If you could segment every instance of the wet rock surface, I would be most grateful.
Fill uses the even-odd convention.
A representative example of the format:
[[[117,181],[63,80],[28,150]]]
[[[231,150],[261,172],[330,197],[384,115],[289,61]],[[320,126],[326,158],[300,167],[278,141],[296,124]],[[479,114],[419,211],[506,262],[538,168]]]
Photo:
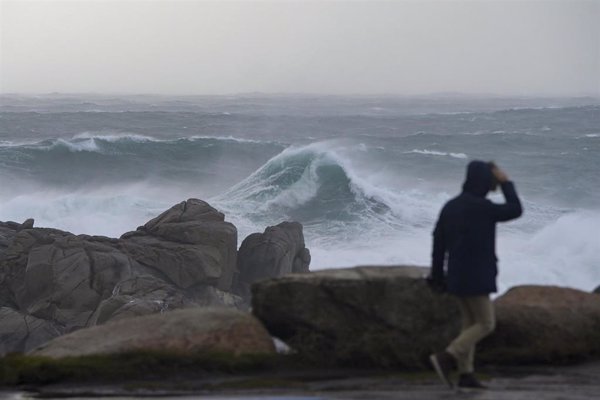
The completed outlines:
[[[413,267],[359,267],[346,269],[329,270],[288,276],[256,283],[252,288],[252,298],[253,312],[274,336],[280,338],[305,357],[319,359],[323,362],[349,366],[363,366],[368,365],[388,367],[393,366],[425,369],[428,365],[428,355],[443,348],[458,331],[460,318],[457,304],[452,297],[432,292],[423,278],[428,269]]]
[[[248,313],[230,308],[197,307],[164,313],[124,319],[84,329],[56,338],[33,350],[30,355],[58,358],[105,354],[131,353],[137,351],[158,351],[184,355],[196,352],[205,352],[226,353],[234,355],[255,354],[272,354],[276,352],[271,337],[262,325]]]

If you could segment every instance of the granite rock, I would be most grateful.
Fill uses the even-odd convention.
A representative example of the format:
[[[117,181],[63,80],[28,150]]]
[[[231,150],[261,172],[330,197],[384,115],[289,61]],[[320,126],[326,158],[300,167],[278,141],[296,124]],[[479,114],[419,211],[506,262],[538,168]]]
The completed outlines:
[[[575,289],[562,287],[525,285],[515,287],[495,300],[497,323],[496,331],[482,342],[477,357],[483,362],[517,365],[524,363],[557,363],[600,356],[600,296]]]
[[[295,222],[286,222],[273,226],[267,227],[263,233],[254,233],[245,238],[239,249],[237,266],[238,274],[234,290],[244,298],[250,299],[250,286],[255,282],[268,278],[278,277],[292,273],[303,273],[308,272],[311,259],[310,252],[305,246],[302,224]]]
[[[55,358],[72,357],[92,355],[156,351],[188,355],[192,353],[226,353],[234,355],[263,354],[275,354],[273,341],[264,327],[251,314],[229,308],[220,308],[202,307],[174,311],[119,320],[81,330],[56,338],[33,350],[30,354]]]
[[[55,229],[33,227],[33,220],[20,224],[10,222],[0,224],[0,306],[3,310],[0,331],[0,355],[7,352],[26,351],[55,336],[109,321],[181,308],[213,305],[243,307],[243,301],[231,293],[231,282],[236,266],[237,231],[233,225],[224,221],[223,215],[203,201],[191,199],[174,206],[135,231],[125,234],[119,239],[98,236],[76,235]]]
[[[287,275],[281,278],[259,281],[252,286],[252,300],[253,312],[265,325],[271,334],[283,340],[302,356],[316,362],[350,366],[368,366],[423,368],[428,365],[428,355],[443,348],[458,331],[460,318],[457,304],[453,297],[433,292],[424,279],[428,269],[415,267],[358,267],[345,269],[326,270],[302,274]]]
[[[163,273],[176,284],[181,287],[192,286],[199,283],[209,283],[222,290],[230,290],[236,266],[237,250],[237,230],[233,224],[224,221],[224,215],[202,200],[190,199],[172,207],[133,232],[126,233],[122,236],[124,248],[134,259]]]

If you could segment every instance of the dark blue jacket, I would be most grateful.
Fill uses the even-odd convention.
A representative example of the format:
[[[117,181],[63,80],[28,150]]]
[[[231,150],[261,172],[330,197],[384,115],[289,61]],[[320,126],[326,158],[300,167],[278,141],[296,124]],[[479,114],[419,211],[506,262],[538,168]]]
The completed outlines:
[[[433,244],[431,277],[435,283],[443,282],[445,277],[448,292],[461,296],[485,295],[496,291],[497,259],[495,252],[495,239],[496,223],[517,218],[522,214],[522,207],[512,182],[508,181],[500,185],[506,200],[506,204],[495,204],[485,198],[488,192],[495,184],[490,164],[482,161],[472,161],[468,167],[466,180],[461,194],[447,202],[441,212],[433,234]],[[447,271],[443,271],[446,263]]]

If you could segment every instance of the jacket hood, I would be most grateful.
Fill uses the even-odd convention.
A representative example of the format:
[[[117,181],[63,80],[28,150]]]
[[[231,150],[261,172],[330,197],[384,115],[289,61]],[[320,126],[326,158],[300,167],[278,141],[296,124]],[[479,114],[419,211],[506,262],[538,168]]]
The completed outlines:
[[[476,160],[470,162],[467,167],[466,179],[463,185],[463,191],[479,197],[485,197],[492,187],[494,179],[490,164],[483,161]]]

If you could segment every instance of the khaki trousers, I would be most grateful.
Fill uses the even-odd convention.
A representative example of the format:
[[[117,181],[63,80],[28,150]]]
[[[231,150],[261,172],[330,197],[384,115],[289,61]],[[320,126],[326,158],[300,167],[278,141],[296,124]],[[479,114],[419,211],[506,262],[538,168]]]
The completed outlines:
[[[487,294],[483,296],[478,296],[458,297],[459,304],[462,318],[462,330],[458,337],[447,347],[446,351],[456,358],[459,373],[473,373],[474,369],[474,363],[475,347],[478,342],[495,330],[495,316],[493,304]]]

